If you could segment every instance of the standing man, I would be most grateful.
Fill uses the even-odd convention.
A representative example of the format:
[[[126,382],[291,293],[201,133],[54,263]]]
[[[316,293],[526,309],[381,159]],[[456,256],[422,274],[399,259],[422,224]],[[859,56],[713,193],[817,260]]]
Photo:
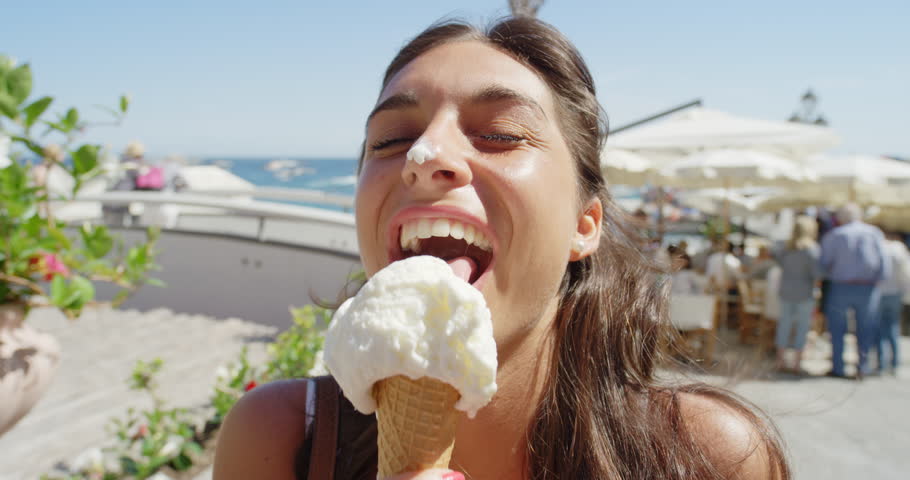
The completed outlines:
[[[867,372],[867,357],[872,344],[877,337],[880,294],[877,284],[889,275],[891,265],[886,253],[884,235],[878,228],[862,222],[861,211],[856,204],[847,204],[836,213],[840,225],[825,235],[822,240],[820,261],[822,270],[831,283],[830,291],[824,310],[831,336],[833,369],[829,374],[836,377],[845,377],[843,358],[844,335],[847,329],[847,311],[853,309],[855,317],[857,345],[859,356],[856,378],[861,379]]]
[[[910,293],[910,253],[898,234],[891,232],[886,235],[886,252],[891,262],[891,272],[879,286],[881,292],[878,341],[876,343],[878,351],[878,372],[889,369],[894,374],[899,364],[899,348],[900,322],[902,310],[903,297]],[[890,362],[886,362],[886,346],[890,348],[891,355]]]

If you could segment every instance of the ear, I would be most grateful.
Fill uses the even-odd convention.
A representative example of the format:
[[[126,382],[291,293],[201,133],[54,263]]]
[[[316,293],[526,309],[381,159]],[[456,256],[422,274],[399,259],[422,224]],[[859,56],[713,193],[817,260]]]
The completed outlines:
[[[599,198],[595,197],[588,202],[583,213],[577,221],[576,230],[573,240],[570,261],[577,261],[585,258],[597,250],[600,241],[603,217],[603,206]]]

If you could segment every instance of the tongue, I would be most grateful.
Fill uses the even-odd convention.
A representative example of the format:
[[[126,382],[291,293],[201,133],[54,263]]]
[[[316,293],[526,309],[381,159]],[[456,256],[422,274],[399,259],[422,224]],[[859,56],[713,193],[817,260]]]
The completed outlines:
[[[477,268],[476,263],[471,258],[463,256],[458,257],[447,260],[447,262],[455,274],[457,276],[469,283]]]

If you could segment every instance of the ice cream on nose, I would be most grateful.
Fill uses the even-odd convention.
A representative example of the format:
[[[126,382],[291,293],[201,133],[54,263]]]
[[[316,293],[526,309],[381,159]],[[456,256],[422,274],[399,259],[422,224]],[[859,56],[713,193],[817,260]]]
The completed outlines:
[[[421,138],[408,150],[406,157],[408,161],[412,161],[421,166],[425,162],[434,159],[439,153],[440,148],[429,141],[428,139]]]
[[[409,471],[447,467],[454,446],[455,430],[460,411],[473,418],[477,411],[488,403],[496,391],[497,356],[490,314],[481,292],[459,277],[445,261],[433,256],[417,256],[395,262],[375,274],[354,297],[345,302],[335,314],[326,334],[324,356],[326,366],[340,386],[344,394],[361,413],[377,413],[379,462],[378,469],[381,477]]]

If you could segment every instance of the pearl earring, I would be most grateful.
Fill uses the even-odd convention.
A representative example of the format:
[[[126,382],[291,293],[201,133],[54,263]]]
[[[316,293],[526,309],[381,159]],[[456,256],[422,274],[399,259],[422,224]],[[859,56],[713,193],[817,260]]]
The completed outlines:
[[[584,240],[575,240],[575,245],[573,250],[577,253],[581,253],[585,248],[586,244]]]

